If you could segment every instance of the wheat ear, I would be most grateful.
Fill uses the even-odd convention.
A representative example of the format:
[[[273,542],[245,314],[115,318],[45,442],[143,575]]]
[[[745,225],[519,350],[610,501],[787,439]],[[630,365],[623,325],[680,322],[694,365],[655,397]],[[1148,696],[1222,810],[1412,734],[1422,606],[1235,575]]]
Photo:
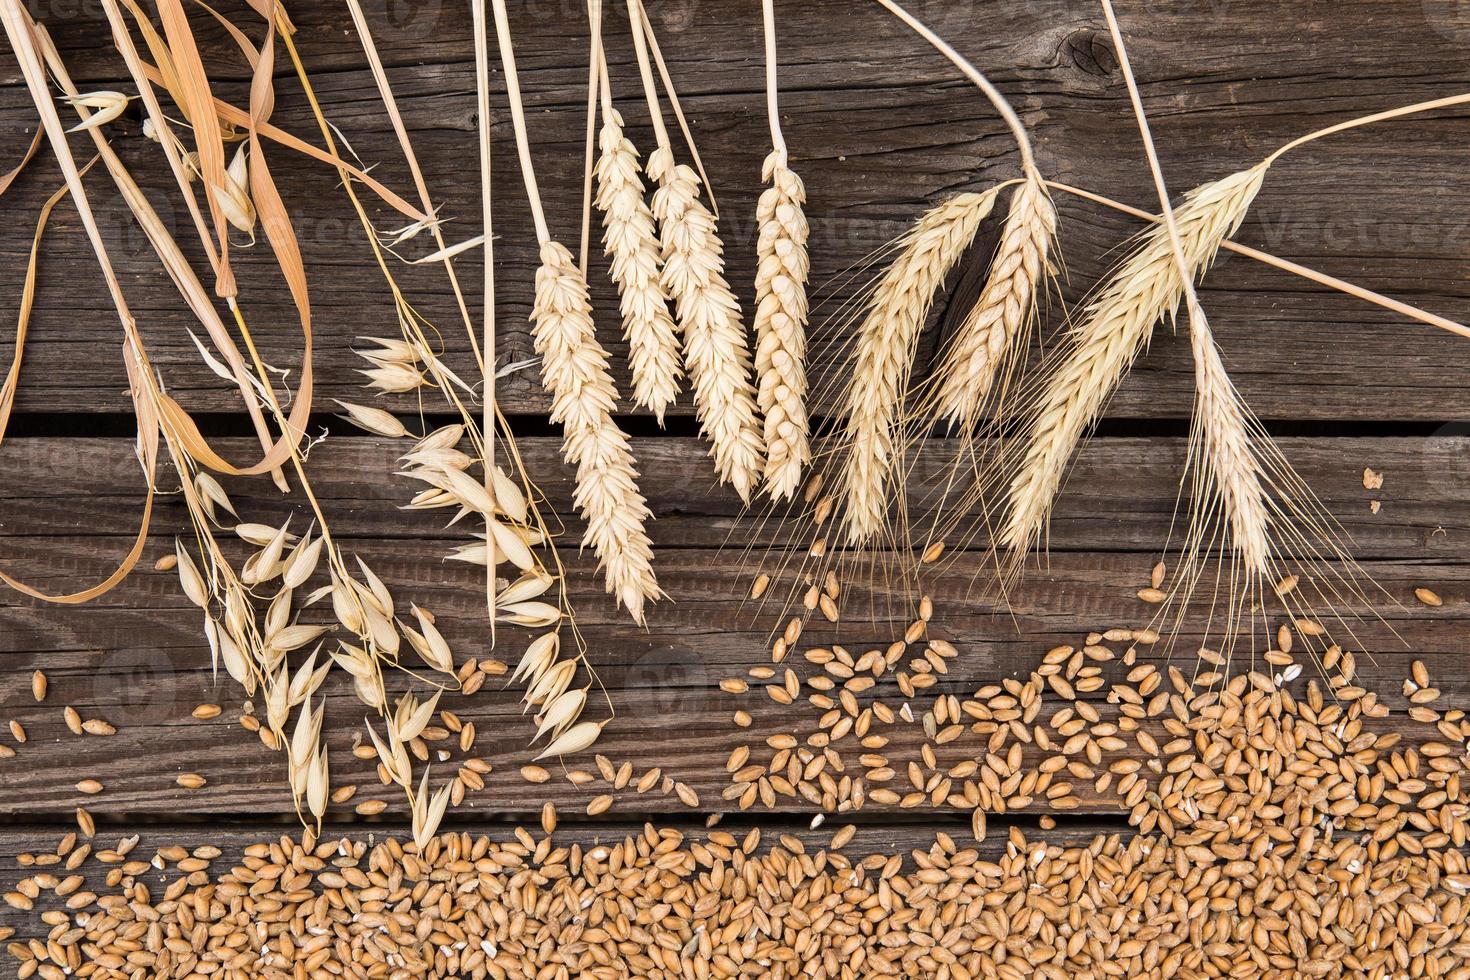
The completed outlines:
[[[854,367],[845,411],[847,460],[844,467],[845,524],[849,544],[866,544],[882,528],[887,510],[886,488],[892,471],[898,463],[896,421],[911,371],[916,343],[933,301],[950,270],[972,242],[980,222],[992,210],[998,187],[984,193],[961,193],[928,211],[898,244],[899,254],[875,288],[857,339]]]
[[[760,197],[757,210],[758,225],[755,328],[757,341],[755,364],[758,380],[758,403],[764,418],[764,432],[767,451],[765,478],[768,491],[774,500],[790,499],[799,485],[802,469],[810,461],[809,424],[805,403],[807,381],[804,363],[808,314],[807,282],[809,267],[807,244],[809,229],[803,210],[806,192],[799,176],[786,165],[779,150],[767,155],[762,174],[769,186]]]
[[[1214,492],[1195,495],[1196,525],[1206,523],[1200,519],[1210,500],[1218,500],[1230,522],[1232,547],[1253,582],[1271,573],[1270,512],[1262,479],[1262,467],[1252,442],[1246,409],[1223,364],[1206,317],[1197,304],[1191,304],[1190,331],[1196,378],[1195,417],[1192,426],[1191,455],[1199,460]]]
[[[619,290],[623,330],[629,346],[634,401],[652,411],[662,426],[666,409],[676,398],[681,367],[677,331],[668,306],[669,297],[661,280],[661,256],[652,212],[646,203],[637,152],[624,133],[621,115],[614,109],[605,105],[599,139],[600,155],[596,168],[597,186],[596,205],[603,214],[604,248],[611,261],[611,275]]]
[[[1016,353],[1015,342],[1035,310],[1035,298],[1055,232],[1056,212],[1040,175],[1032,171],[1012,195],[1010,209],[984,289],[951,340],[935,376],[934,416],[969,431],[977,423],[986,399],[1009,357]]]
[[[587,523],[583,546],[591,546],[605,574],[605,586],[641,625],[644,620],[644,601],[657,599],[659,592],[652,569],[652,547],[644,527],[651,514],[637,486],[637,475],[628,439],[611,417],[616,400],[605,349],[596,341],[586,281],[569,250],[552,240],[541,245],[532,318],[534,346],[542,361],[543,384],[552,395],[551,418],[564,426],[563,454],[577,469],[575,502]]]
[[[1018,556],[1039,540],[1073,452],[1088,427],[1097,419],[1115,387],[1148,341],[1158,320],[1175,312],[1183,295],[1184,281],[1174,262],[1167,227],[1157,225],[1145,235],[1141,244],[1108,281],[1071,333],[1065,359],[1042,393],[1022,462],[1009,487],[1009,514],[1001,535],[1003,543]],[[1196,278],[1211,263],[1223,240],[1236,231],[1260,187],[1266,168],[1264,163],[1195,188],[1175,213],[1187,269]]]
[[[659,185],[653,196],[652,210],[658,222],[664,263],[663,284],[674,300],[684,338],[686,364],[703,433],[709,438],[719,475],[748,503],[762,472],[762,436],[757,418],[756,395],[751,379],[751,359],[738,304],[724,276],[723,248],[717,234],[715,218],[699,199],[700,179],[689,165],[675,165],[671,148],[663,143],[649,155],[647,173]]]

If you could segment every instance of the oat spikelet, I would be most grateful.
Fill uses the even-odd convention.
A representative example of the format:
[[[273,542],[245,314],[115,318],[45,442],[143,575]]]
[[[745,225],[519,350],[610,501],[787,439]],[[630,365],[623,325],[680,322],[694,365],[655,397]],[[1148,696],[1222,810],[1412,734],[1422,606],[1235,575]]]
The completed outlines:
[[[1255,448],[1245,406],[1228,375],[1204,313],[1196,306],[1190,308],[1190,329],[1196,380],[1196,399],[1190,452],[1200,463],[1205,493],[1195,493],[1194,506],[1201,513],[1217,502],[1230,526],[1231,548],[1239,558],[1250,581],[1258,583],[1270,575],[1272,551],[1270,541],[1271,512],[1262,478],[1263,468]],[[1202,527],[1206,522],[1197,516],[1193,526]]]
[[[535,350],[541,355],[543,384],[552,396],[551,418],[564,426],[563,454],[578,469],[574,501],[588,524],[582,545],[592,547],[605,574],[605,586],[640,624],[644,619],[644,602],[659,596],[652,568],[652,548],[644,527],[651,514],[636,484],[637,476],[628,440],[611,417],[617,398],[609,373],[607,353],[596,340],[586,282],[570,252],[554,241],[542,244],[532,319]]]
[[[693,388],[696,411],[703,433],[709,438],[720,479],[730,484],[747,503],[762,473],[762,436],[756,413],[756,394],[751,378],[751,358],[737,303],[724,276],[723,250],[712,214],[699,198],[700,179],[688,165],[675,165],[670,148],[661,145],[649,156],[647,172],[659,185],[653,196],[653,212],[658,221],[664,262],[663,283],[675,302],[684,337],[686,366]]]
[[[1021,465],[1009,488],[1009,514],[1001,535],[1004,545],[1014,553],[1021,554],[1040,538],[1070,459],[1085,431],[1099,416],[1113,390],[1151,337],[1153,327],[1160,319],[1175,312],[1183,295],[1183,282],[1173,260],[1167,229],[1161,225],[1150,229],[1139,246],[1108,281],[1071,334],[1065,359],[1042,393]],[[1210,265],[1222,241],[1235,232],[1259,189],[1266,167],[1259,165],[1193,189],[1175,212],[1188,268],[1197,277]]]
[[[1009,357],[1016,353],[1015,341],[1034,312],[1036,293],[1055,231],[1056,213],[1040,176],[1034,172],[1016,189],[985,287],[948,346],[936,375],[935,416],[957,427],[972,428],[978,420],[986,399]]]
[[[927,211],[899,243],[900,253],[877,285],[860,328],[845,413],[847,458],[844,468],[845,521],[848,543],[858,546],[869,541],[882,529],[887,511],[889,477],[898,463],[896,421],[911,370],[915,346],[933,301],[946,276],[971,243],[981,221],[992,209],[997,190],[960,194]]]
[[[807,243],[809,228],[804,212],[805,188],[799,176],[784,164],[780,150],[768,154],[762,172],[769,186],[760,197],[757,210],[758,225],[755,328],[757,343],[755,364],[758,381],[758,405],[763,415],[766,452],[765,482],[773,500],[791,499],[798,486],[803,468],[810,460],[809,425],[805,402],[807,383],[804,363],[808,314],[807,282],[809,270]]]
[[[669,298],[661,279],[661,258],[653,215],[645,200],[638,155],[630,140],[624,135],[622,118],[614,108],[605,111],[599,142],[601,151],[596,170],[598,188],[595,203],[603,215],[605,253],[611,258],[611,276],[618,287],[624,335],[628,343],[634,401],[652,411],[662,426],[666,409],[676,398],[681,370],[677,331],[668,307]]]

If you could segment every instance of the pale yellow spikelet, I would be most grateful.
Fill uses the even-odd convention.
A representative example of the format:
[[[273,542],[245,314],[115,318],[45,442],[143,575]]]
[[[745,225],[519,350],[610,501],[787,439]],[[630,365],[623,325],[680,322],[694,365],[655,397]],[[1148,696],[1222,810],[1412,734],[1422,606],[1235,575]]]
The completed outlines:
[[[1000,536],[1004,545],[1019,555],[1040,539],[1073,452],[1086,430],[1099,417],[1111,393],[1150,338],[1155,323],[1176,311],[1185,287],[1174,262],[1166,228],[1160,224],[1151,229],[1086,310],[1083,320],[1071,331],[1066,357],[1043,391],[1021,465],[1009,488],[1009,514]],[[1187,266],[1196,277],[1210,264],[1223,241],[1235,232],[1259,189],[1266,167],[1259,165],[1193,189],[1175,212]]]
[[[763,470],[763,450],[749,348],[738,304],[724,276],[723,248],[717,234],[715,218],[699,198],[700,179],[688,165],[675,165],[670,148],[661,146],[649,156],[647,172],[658,184],[651,207],[658,222],[664,264],[662,281],[675,303],[684,338],[686,366],[694,394],[696,412],[704,434],[710,440],[718,474],[748,503]]]
[[[809,424],[805,401],[807,386],[805,367],[809,261],[807,246],[809,227],[804,213],[805,189],[800,177],[786,165],[779,151],[773,151],[764,162],[763,177],[770,186],[761,195],[757,210],[758,224],[755,329],[757,340],[755,364],[758,381],[758,405],[764,417],[766,452],[765,481],[772,500],[790,499],[799,485],[802,471],[810,459]]]
[[[1197,493],[1193,502],[1197,515],[1192,527],[1199,529],[1208,524],[1205,513],[1217,505],[1230,526],[1230,550],[1239,558],[1249,582],[1258,583],[1270,576],[1272,556],[1270,535],[1271,509],[1263,481],[1264,468],[1255,447],[1246,409],[1225,368],[1204,313],[1196,306],[1190,308],[1190,329],[1196,380],[1196,395],[1191,451],[1202,471],[1204,493]]]
[[[1017,354],[1016,341],[1035,309],[1035,298],[1055,231],[1056,212],[1040,176],[1032,172],[1012,195],[1010,209],[985,287],[953,337],[936,372],[933,415],[957,427],[973,428],[981,415],[985,402],[1009,358]]]
[[[582,545],[592,547],[605,574],[605,586],[640,624],[644,620],[644,602],[660,595],[652,569],[652,548],[644,526],[651,515],[638,486],[634,459],[626,436],[611,417],[617,398],[608,368],[606,352],[596,340],[586,281],[569,251],[555,241],[542,245],[532,317],[534,347],[541,357],[543,385],[552,394],[551,419],[564,427],[563,453],[566,460],[577,467],[575,503],[588,524]]]
[[[646,202],[638,157],[632,142],[624,135],[621,115],[615,110],[607,111],[599,138],[601,152],[596,170],[598,185],[596,203],[603,216],[605,250],[611,261],[611,275],[619,290],[624,335],[628,343],[634,402],[649,408],[662,425],[666,410],[677,396],[681,365],[677,330],[669,309],[669,297],[661,278],[662,260],[652,212]]]
[[[846,459],[843,480],[846,532],[849,544],[860,545],[869,542],[883,527],[887,511],[889,479],[898,463],[897,418],[911,372],[916,343],[933,301],[949,271],[972,242],[981,220],[992,210],[997,188],[983,193],[961,193],[926,212],[899,243],[899,254],[875,288],[859,333],[845,412]]]

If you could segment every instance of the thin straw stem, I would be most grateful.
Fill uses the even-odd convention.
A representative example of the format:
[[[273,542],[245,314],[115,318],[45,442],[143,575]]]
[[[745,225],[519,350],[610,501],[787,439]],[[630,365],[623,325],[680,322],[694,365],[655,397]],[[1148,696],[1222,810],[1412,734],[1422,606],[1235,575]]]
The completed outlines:
[[[971,63],[928,27],[893,0],[875,0],[882,6],[897,17],[934,47],[980,88],[1009,127],[1018,144],[1022,158],[1022,168],[1028,172],[1035,169],[1034,158],[1030,141],[1023,124],[1003,94]]]
[[[398,106],[360,0],[348,0],[347,5],[396,136],[403,150],[421,204],[426,214],[433,215],[434,207],[427,185]],[[446,257],[443,263],[478,366],[485,372],[485,366],[473,328],[472,319],[451,259]],[[428,229],[439,251],[447,248],[438,222],[430,221]]]
[[[1186,300],[1192,314],[1198,314],[1198,301],[1191,272],[1187,262],[1161,166],[1126,47],[1110,0],[1100,0],[1109,29],[1142,140],[1150,171],[1160,203],[1162,215],[1169,239],[1173,258],[1182,283]]]
[[[788,158],[787,147],[782,132],[779,119],[778,96],[778,64],[773,0],[763,0],[763,14],[767,111],[771,133],[773,148],[777,154],[780,165],[786,166]]]
[[[498,44],[505,76],[519,159],[539,243],[544,245],[551,240],[534,172],[517,71],[515,63],[505,0],[492,0]]]
[[[1470,338],[1470,328],[1457,322],[1292,261],[1225,239],[1221,244],[1224,249],[1292,274],[1426,324],[1466,338]],[[1113,199],[1063,182],[1047,180],[1048,187],[1113,209],[1141,220],[1156,222],[1163,220],[1160,216],[1117,201]]]
[[[588,0],[589,26],[589,73],[585,143],[583,199],[579,265],[584,278],[587,274],[590,248],[591,223],[598,103],[601,77],[606,74],[602,64],[600,37],[601,23],[601,9],[600,0]],[[605,91],[602,97],[608,98]]]
[[[495,394],[495,300],[493,258],[490,119],[488,68],[489,58],[484,0],[471,0],[476,70],[476,89],[483,234],[483,271],[482,374],[483,384],[481,428],[487,487],[493,487],[493,476],[497,406]],[[496,575],[498,556],[489,524],[494,515],[487,515],[487,557],[486,590],[492,645],[496,634]]]
[[[721,216],[713,185],[704,166],[687,119],[684,113],[666,63],[662,55],[657,38],[640,0],[630,0],[638,5],[640,20],[649,51],[663,83],[669,102],[705,191],[709,198],[711,214],[717,219]]]
[[[1470,92],[1458,95],[1417,103],[1347,120],[1304,135],[1289,142],[1278,149],[1267,158],[1266,162],[1270,164],[1287,152],[1309,142],[1350,129],[1382,121],[1390,120],[1413,114],[1470,103]]]
[[[671,148],[671,142],[663,120],[656,82],[654,78],[646,41],[641,21],[642,13],[641,5],[635,0],[627,0],[627,7],[641,79],[655,136],[656,145],[662,148]]]

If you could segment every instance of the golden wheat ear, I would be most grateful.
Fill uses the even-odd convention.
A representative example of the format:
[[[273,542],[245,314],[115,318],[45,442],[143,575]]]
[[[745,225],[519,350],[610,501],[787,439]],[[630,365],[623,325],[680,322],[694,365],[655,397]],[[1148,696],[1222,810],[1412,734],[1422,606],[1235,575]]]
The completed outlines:
[[[889,516],[889,493],[894,475],[903,469],[900,406],[908,387],[917,342],[932,305],[948,274],[972,243],[980,223],[992,210],[998,189],[957,195],[925,213],[902,240],[899,253],[875,287],[857,337],[844,405],[840,469],[835,489],[841,495],[846,542],[855,547],[872,542],[883,531]]]
[[[1034,407],[1019,465],[1007,490],[1007,515],[1000,529],[1000,545],[1018,560],[1041,539],[1073,453],[1089,427],[1096,422],[1112,393],[1150,339],[1154,326],[1177,309],[1187,283],[1174,262],[1167,227],[1157,226],[1146,232],[1137,248],[1111,276],[1068,334],[1056,367],[1043,384]],[[1266,167],[1262,164],[1195,188],[1175,212],[1186,269],[1191,280],[1208,268],[1223,241],[1237,230],[1261,185]]]
[[[763,165],[762,179],[769,185],[760,198],[757,209],[758,234],[755,314],[757,401],[764,418],[764,438],[766,446],[765,486],[773,502],[790,501],[798,489],[804,468],[810,462],[810,427],[806,405],[806,330],[809,313],[807,286],[810,267],[807,246],[809,228],[804,209],[807,191],[800,177],[790,168],[788,150],[779,121],[774,0],[763,0],[767,106],[773,146]]]
[[[604,93],[603,122],[599,139],[601,152],[596,169],[597,187],[596,204],[602,215],[605,251],[611,262],[611,275],[618,288],[624,335],[629,347],[633,400],[653,412],[660,425],[677,395],[681,366],[677,329],[669,310],[669,296],[662,280],[663,261],[652,212],[646,201],[637,151],[624,133],[622,118]]]
[[[1172,264],[1180,282],[1187,311],[1196,389],[1189,450],[1190,520],[1181,562],[1182,576],[1169,598],[1178,601],[1177,627],[1182,621],[1212,553],[1218,555],[1207,640],[1224,592],[1223,635],[1227,664],[1242,617],[1265,613],[1262,593],[1285,555],[1310,564],[1357,597],[1356,583],[1322,560],[1324,548],[1353,571],[1356,567],[1338,545],[1334,527],[1249,410],[1230,379],[1195,289],[1185,241],[1173,208],[1121,30],[1110,0],[1100,0],[1114,43],[1161,208]]]

